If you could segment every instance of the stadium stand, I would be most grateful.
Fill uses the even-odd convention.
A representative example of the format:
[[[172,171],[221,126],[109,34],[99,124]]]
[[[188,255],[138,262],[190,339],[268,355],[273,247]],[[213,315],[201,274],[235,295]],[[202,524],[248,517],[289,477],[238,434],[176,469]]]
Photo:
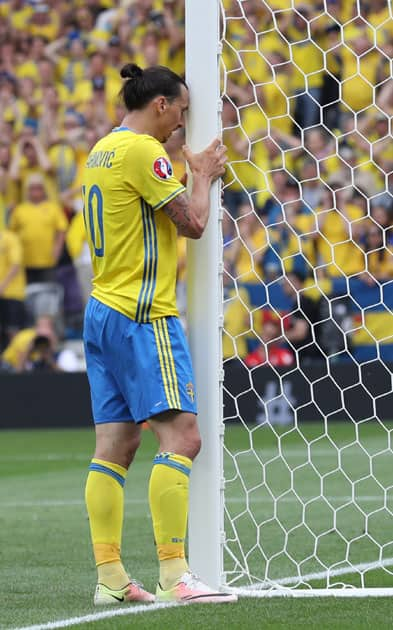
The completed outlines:
[[[90,291],[91,272],[82,219],[81,177],[87,154],[98,138],[120,122],[124,113],[116,97],[121,87],[120,67],[133,59],[143,67],[158,64],[169,65],[179,73],[184,73],[184,7],[181,1],[157,2],[142,0],[134,2],[99,0],[68,2],[11,0],[0,5],[0,341],[2,352],[19,330],[30,330],[38,316],[50,315],[63,342],[59,347],[70,347],[79,360],[70,363],[78,368],[84,365],[77,342],[81,335],[83,309]],[[179,141],[172,143],[174,163],[179,161]],[[181,161],[175,168],[180,176],[185,169]],[[3,361],[3,369],[12,369],[8,361]]]
[[[351,351],[360,362],[375,355],[375,338],[383,347],[383,358],[393,359],[391,330],[393,218],[391,170],[393,162],[390,133],[393,87],[389,69],[393,48],[393,22],[384,1],[363,2],[360,16],[355,2],[298,2],[294,11],[285,0],[239,2],[225,0],[227,33],[223,41],[223,61],[227,77],[223,106],[224,140],[228,147],[229,163],[225,180],[224,252],[227,305],[225,328],[235,334],[235,342],[224,340],[224,355],[244,357],[255,350],[263,320],[273,326],[271,317],[261,316],[250,327],[249,310],[273,309],[282,320],[294,309],[286,288],[290,273],[314,308],[314,322],[326,320],[326,299],[334,308],[341,333],[331,334],[331,322],[321,326],[320,340],[326,354],[335,353],[339,361],[345,361],[342,336],[346,334]],[[118,72],[124,62],[134,61],[142,66],[162,64],[184,74],[184,0],[134,0],[38,1],[11,0],[0,4],[0,333],[2,350],[16,331],[32,324],[18,318],[10,324],[2,282],[19,257],[2,244],[10,231],[14,234],[13,249],[22,248],[22,264],[27,270],[27,295],[32,296],[31,282],[57,281],[65,298],[59,309],[63,340],[80,339],[83,308],[89,292],[91,273],[83,235],[81,177],[87,154],[98,138],[119,123],[124,113],[116,98],[122,83]],[[19,218],[29,214],[32,181],[45,187],[42,224],[27,225]],[[41,236],[53,257],[31,264],[28,243]],[[183,172],[180,136],[167,147],[179,175]],[[184,315],[184,243],[180,243],[179,297]],[[295,318],[284,326],[282,346],[291,350],[290,334]],[[24,281],[19,268],[18,289],[9,295],[23,301]],[[360,308],[367,308],[365,321],[359,323]],[[57,222],[47,220],[49,211],[57,215]],[[49,274],[31,273],[44,268]]]
[[[392,83],[390,66],[393,40],[393,23],[386,1],[364,2],[360,8],[355,3],[272,0],[267,2],[225,0],[225,30],[223,39],[224,93],[223,114],[224,140],[229,148],[230,163],[225,180],[224,252],[226,301],[224,347],[224,358],[256,356],[266,342],[260,310],[268,310],[282,322],[274,341],[281,339],[281,347],[296,351],[300,348],[298,308],[305,314],[303,326],[304,346],[316,339],[325,357],[342,363],[352,358],[361,363],[376,358],[391,361],[393,347],[391,334],[392,258],[391,232],[393,215],[391,170],[392,166],[391,143]],[[311,360],[311,352],[299,353],[299,361]],[[288,279],[296,299],[288,299]]]

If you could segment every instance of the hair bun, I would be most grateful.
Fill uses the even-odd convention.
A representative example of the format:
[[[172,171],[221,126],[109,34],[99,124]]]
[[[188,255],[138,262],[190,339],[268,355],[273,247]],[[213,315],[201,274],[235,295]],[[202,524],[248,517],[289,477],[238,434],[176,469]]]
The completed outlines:
[[[143,75],[143,70],[137,65],[132,63],[128,63],[130,64],[127,64],[121,69],[120,74],[122,78],[133,79],[141,78]]]

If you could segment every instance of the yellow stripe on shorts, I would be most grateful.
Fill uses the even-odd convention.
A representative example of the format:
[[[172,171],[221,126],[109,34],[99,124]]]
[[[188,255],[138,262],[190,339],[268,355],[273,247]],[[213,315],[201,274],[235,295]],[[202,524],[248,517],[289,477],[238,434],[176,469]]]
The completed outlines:
[[[169,365],[163,351],[163,347],[164,345],[162,341],[160,328],[159,327],[159,320],[152,320],[153,328],[155,336],[161,370],[164,386],[166,396],[168,404],[171,409],[176,407],[175,399],[173,396],[172,388],[168,378],[168,371]]]
[[[162,319],[160,320],[164,335],[165,342],[164,344],[168,359],[169,363],[171,376],[173,384],[173,389],[176,402],[176,408],[180,409],[181,405],[175,364],[173,356],[169,334],[168,327],[166,319]]]

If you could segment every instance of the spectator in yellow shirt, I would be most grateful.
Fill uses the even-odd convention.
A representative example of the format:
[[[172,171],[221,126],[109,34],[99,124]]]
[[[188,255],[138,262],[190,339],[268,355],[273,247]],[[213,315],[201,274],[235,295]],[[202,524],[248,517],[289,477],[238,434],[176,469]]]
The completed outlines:
[[[18,237],[10,231],[6,229],[0,229],[0,352],[4,349],[16,332],[24,326],[24,322],[25,314],[24,310],[25,276],[22,264],[22,248]]]
[[[9,39],[5,39],[0,45],[0,72],[4,72],[9,75],[14,76],[16,67],[15,52],[15,42]]]
[[[46,337],[49,341],[51,347],[54,352],[58,343],[58,339],[54,327],[54,323],[52,318],[48,316],[40,316],[34,327],[23,329],[15,335],[1,356],[3,367],[11,371],[20,372],[25,369],[27,360],[34,344],[34,340],[38,337]]]
[[[119,93],[122,86],[122,82],[119,74],[115,79],[108,70],[105,55],[100,52],[94,52],[90,57],[90,63],[88,71],[88,75],[90,88],[90,96],[86,93],[86,100],[92,99],[96,103],[101,95],[106,115],[110,119],[112,123],[115,123],[115,111],[114,107]]]
[[[364,271],[365,267],[365,257],[363,249],[360,244],[362,230],[363,226],[364,210],[359,203],[350,203],[342,191],[337,191],[333,194],[329,191],[325,193],[323,203],[317,215],[318,232],[317,247],[319,259],[319,269],[331,277],[348,276],[355,275]]]
[[[26,328],[18,332],[12,339],[1,356],[1,367],[7,371],[18,372],[23,371],[23,366],[36,334],[34,328]]]
[[[58,141],[66,132],[64,128],[65,110],[64,105],[61,99],[58,91],[54,84],[52,86],[44,87],[42,90],[42,115],[40,116],[38,132],[40,139],[47,148]]]
[[[28,77],[37,82],[39,78],[39,70],[38,66],[41,61],[45,60],[46,57],[45,52],[45,48],[48,42],[48,40],[40,34],[38,34],[33,37],[30,37],[26,42],[22,39],[22,45],[18,46],[19,58],[19,62],[16,69],[16,75],[18,79]]]
[[[292,134],[293,122],[293,99],[289,98],[294,94],[291,85],[291,79],[293,72],[293,66],[289,63],[287,63],[284,57],[280,52],[274,51],[269,56],[269,61],[274,69],[274,80],[270,80],[260,86],[259,91],[262,107],[265,114],[269,120],[271,130],[278,129],[288,134]]]
[[[367,108],[373,105],[375,96],[375,88],[377,81],[377,71],[381,56],[374,46],[371,33],[366,28],[356,28],[348,26],[348,31],[344,30],[345,46],[342,47],[342,99],[341,106],[344,111],[349,108],[354,112],[358,112]]]
[[[25,201],[27,192],[27,182],[31,175],[38,174],[44,178],[46,190],[49,199],[56,202],[58,198],[58,193],[56,184],[53,177],[53,168],[48,155],[38,137],[35,137],[31,129],[24,128],[21,134],[18,142],[10,165],[9,174],[10,178],[17,184],[19,189],[18,200],[19,203]]]
[[[236,168],[238,164],[242,164],[247,157],[249,145],[249,140],[244,131],[240,128],[237,108],[238,104],[237,100],[233,97],[224,97],[222,114],[223,140],[228,150],[228,166],[224,178],[224,205],[235,218],[238,214],[240,206],[247,203],[248,197],[245,188],[236,176]]]
[[[0,221],[0,225],[2,222],[6,223],[9,213],[14,206],[17,198],[17,188],[15,182],[13,182],[9,176],[9,169],[11,158],[11,152],[10,145],[6,142],[0,142],[0,196],[2,208],[2,217]]]
[[[323,53],[320,46],[318,33],[314,31],[312,40],[309,36],[308,29],[314,17],[311,7],[306,4],[297,4],[296,9],[293,13],[291,23],[284,30],[285,39],[290,43],[291,59],[293,64],[292,87],[296,96],[295,113],[295,119],[303,129],[318,123],[320,116],[320,105],[322,94],[324,63]]]
[[[336,154],[335,139],[332,133],[327,130],[322,126],[318,126],[308,130],[305,134],[305,147],[308,151],[304,153],[307,161],[310,155],[318,161],[320,175],[322,180],[325,181],[331,176],[335,175],[340,168],[341,163]],[[299,160],[297,166],[301,173],[301,164]]]
[[[45,37],[49,40],[53,40],[57,37],[59,28],[59,19],[58,12],[54,8],[50,8],[48,4],[41,2],[35,3],[33,12],[31,15],[27,25],[28,30],[33,36],[38,35]]]
[[[30,127],[35,131],[38,125],[37,118],[38,113],[37,108],[39,104],[36,95],[36,89],[35,82],[31,77],[27,76],[19,79],[18,82],[18,96],[15,105],[12,109],[12,113],[8,108],[5,112],[5,119],[13,121],[13,129],[15,134],[19,134],[24,127]]]
[[[262,270],[262,262],[267,249],[268,243],[267,230],[250,204],[242,204],[239,209],[239,216],[237,220],[237,228],[239,236],[231,245],[234,271],[238,282],[255,284],[260,283],[263,275]]]
[[[250,320],[250,314],[252,308],[247,290],[241,286],[230,291],[226,298],[224,306],[224,326],[222,342],[223,342],[223,356],[225,361],[237,358],[244,358],[247,354],[248,349],[247,344],[247,340],[255,337],[255,332],[253,332]]]
[[[27,23],[32,14],[33,10],[29,4],[23,0],[12,0],[9,3],[9,7],[8,18],[10,25],[13,29],[22,31],[26,29]]]
[[[27,182],[27,201],[15,207],[12,213],[10,221],[10,227],[21,239],[23,250],[23,257],[28,283],[37,282],[48,282],[53,280],[53,272],[63,248],[67,221],[65,216],[59,205],[49,200],[46,194],[43,178],[39,175],[32,175]]]
[[[46,54],[56,65],[57,78],[61,83],[65,85],[69,93],[70,100],[75,100],[75,95],[77,83],[86,79],[88,67],[88,60],[86,54],[86,42],[76,32],[72,32],[68,37],[63,37],[50,43],[46,48]]]
[[[124,60],[125,58],[120,39],[118,35],[114,35],[109,39],[106,50],[107,60],[107,71],[108,77],[117,80],[119,76],[119,69],[125,62]]]
[[[1,120],[12,124],[18,116],[17,96],[18,86],[17,82],[14,76],[5,71],[1,71],[0,76],[0,116]]]
[[[41,60],[37,63],[37,67],[38,77],[37,76],[38,85],[36,92],[36,96],[42,107],[40,111],[44,116],[46,111],[45,101],[44,103],[45,95],[45,91],[49,89],[56,90],[63,108],[66,107],[69,96],[68,90],[65,85],[57,81],[56,82],[55,70],[55,66],[54,62],[47,58]]]
[[[383,229],[371,221],[366,234],[365,248],[367,264],[366,268],[368,273],[362,275],[362,279],[370,286],[380,282],[385,282],[393,279],[393,255],[392,248],[385,246]]]

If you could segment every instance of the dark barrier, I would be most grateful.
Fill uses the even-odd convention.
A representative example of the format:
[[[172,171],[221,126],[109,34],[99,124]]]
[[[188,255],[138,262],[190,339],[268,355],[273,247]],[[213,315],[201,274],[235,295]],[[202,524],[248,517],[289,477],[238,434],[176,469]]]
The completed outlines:
[[[318,421],[326,417],[330,420],[341,420],[348,419],[359,421],[369,418],[378,418],[382,420],[393,420],[392,364],[385,364],[380,361],[373,361],[359,366],[355,362],[335,363],[327,367],[326,363],[311,363],[302,366],[302,370],[285,368],[277,369],[266,367],[259,367],[250,372],[238,359],[227,363],[225,367],[224,413],[226,419],[235,421],[241,418],[248,423],[263,423],[267,416],[272,424],[286,424],[292,422],[295,417],[300,421]]]
[[[86,373],[76,373],[52,374],[36,372],[17,375],[0,373],[0,428],[32,428],[55,427],[76,427],[91,424],[91,412],[90,397]]]
[[[300,421],[318,421],[326,417],[330,420],[352,419],[359,421],[368,418],[393,419],[392,364],[385,364],[379,361],[370,362],[360,366],[353,362],[332,364],[328,370],[326,364],[315,363],[302,366],[302,370],[274,369],[267,367],[258,367],[251,372],[238,361],[231,361],[225,365],[224,411],[226,419],[236,421],[240,417],[247,423],[264,422],[267,415],[273,424],[285,424],[293,421],[295,414]],[[68,427],[91,426],[91,411],[89,390],[86,374],[46,374],[37,372],[19,375],[0,374],[0,428]]]

